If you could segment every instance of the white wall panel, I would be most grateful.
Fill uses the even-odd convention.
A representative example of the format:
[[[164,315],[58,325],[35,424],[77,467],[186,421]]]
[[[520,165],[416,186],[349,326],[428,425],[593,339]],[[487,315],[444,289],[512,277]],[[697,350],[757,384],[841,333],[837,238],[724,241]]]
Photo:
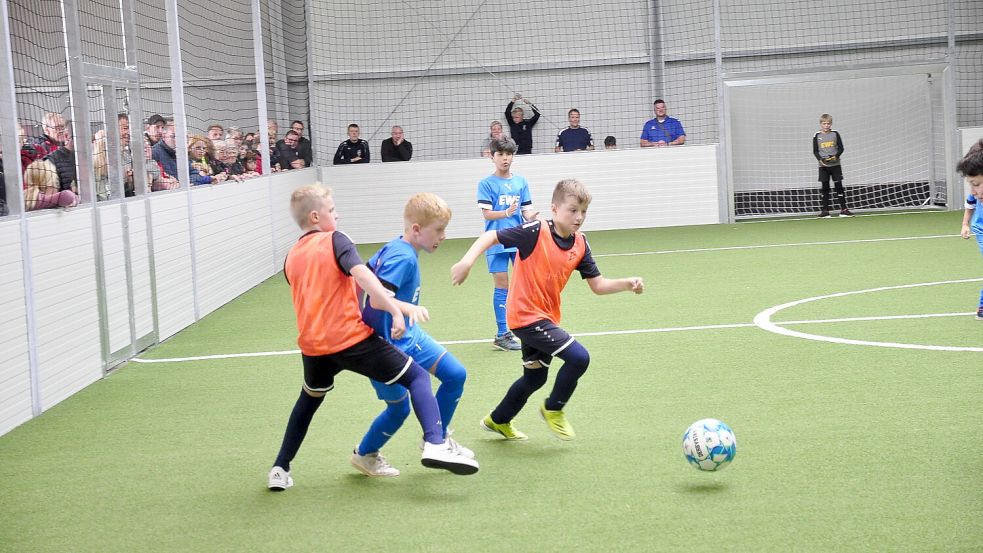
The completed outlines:
[[[151,334],[154,329],[150,266],[150,261],[148,245],[148,235],[145,197],[138,200],[129,201],[127,205],[127,211],[129,222],[129,237],[134,305],[135,326],[137,338]]]
[[[311,169],[275,173],[272,177],[272,228],[275,257],[274,270],[281,270],[287,253],[291,247],[299,237],[301,233],[299,228],[291,216],[289,208],[290,196],[295,189],[301,186],[314,183],[316,179],[316,169]],[[330,179],[326,184],[331,187]]]
[[[527,177],[535,205],[544,215],[548,213],[553,187],[562,178],[574,177],[583,181],[594,196],[585,229],[595,230],[719,223],[721,219],[718,204],[717,145],[655,149],[604,151],[520,156],[513,166],[513,173]],[[449,203],[454,215],[447,231],[448,238],[475,237],[483,231],[483,223],[476,200],[477,183],[494,170],[491,161],[484,159],[374,164],[351,167],[334,167],[324,170],[324,181],[334,188],[340,227],[357,242],[385,242],[398,235],[402,229],[402,212],[406,201],[415,191],[435,192]]]
[[[21,243],[20,222],[16,219],[0,222],[0,436],[32,417],[32,409],[25,296]]]
[[[190,231],[188,224],[188,194],[185,190],[152,195],[148,200],[151,206],[154,229],[154,255],[156,274],[160,340],[166,339],[194,322],[194,302],[192,274]]]
[[[101,231],[101,243],[103,266],[103,283],[106,294],[109,340],[109,352],[115,352],[130,345],[129,318],[129,305],[127,295],[126,271],[121,209],[119,203],[99,204]]]
[[[222,185],[193,190],[191,196],[194,206],[197,279],[199,295],[199,313],[202,317],[248,290],[272,274],[274,265],[272,242],[270,238],[270,210],[268,181],[260,179],[239,184]]]
[[[54,211],[30,217],[28,221],[31,247],[40,386],[41,407],[45,410],[63,400],[102,376],[100,333],[93,244],[92,215],[89,207],[70,211]]]

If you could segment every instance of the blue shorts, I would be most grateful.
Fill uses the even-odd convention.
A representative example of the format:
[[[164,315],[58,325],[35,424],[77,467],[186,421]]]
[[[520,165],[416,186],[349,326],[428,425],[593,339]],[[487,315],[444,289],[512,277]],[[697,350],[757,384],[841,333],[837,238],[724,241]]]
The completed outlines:
[[[412,351],[406,352],[419,365],[432,374],[431,370],[447,351],[445,347],[441,345],[428,335],[423,334],[423,339],[412,347]],[[399,401],[408,394],[406,388],[398,384],[385,384],[372,379],[372,384],[376,391],[378,399],[390,402]]]
[[[983,233],[976,233],[975,236],[976,239],[980,250],[980,253],[983,254]]]
[[[507,273],[510,262],[514,263],[516,252],[502,252],[494,254],[486,254],[486,260],[489,273]]]
[[[565,330],[548,320],[542,320],[524,327],[511,329],[516,337],[520,340],[523,365],[527,367],[538,361],[544,367],[548,368],[553,357],[560,353],[575,341]]]

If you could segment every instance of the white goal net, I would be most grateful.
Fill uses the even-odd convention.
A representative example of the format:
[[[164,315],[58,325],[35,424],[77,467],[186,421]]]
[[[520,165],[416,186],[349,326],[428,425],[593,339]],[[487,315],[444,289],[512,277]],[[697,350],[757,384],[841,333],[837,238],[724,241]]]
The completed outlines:
[[[942,75],[929,71],[900,75],[881,75],[856,72],[841,74],[815,73],[778,79],[750,79],[728,83],[730,163],[735,216],[739,218],[763,215],[818,212],[820,208],[820,189],[817,181],[818,165],[812,150],[812,138],[819,129],[819,115],[827,113],[833,116],[833,128],[841,134],[845,150],[841,158],[848,205],[853,210],[919,208],[946,204],[946,189],[944,165]]]

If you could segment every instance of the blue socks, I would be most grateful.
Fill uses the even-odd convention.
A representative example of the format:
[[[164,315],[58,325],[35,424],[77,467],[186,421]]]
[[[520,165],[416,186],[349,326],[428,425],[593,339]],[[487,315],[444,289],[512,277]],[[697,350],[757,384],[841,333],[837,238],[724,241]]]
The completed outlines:
[[[425,441],[432,443],[442,443],[444,434],[437,404],[432,391],[429,373],[413,361],[409,368],[397,382],[409,390],[413,410],[423,430]]]
[[[497,335],[500,336],[508,332],[506,321],[506,302],[508,293],[507,289],[495,288],[493,294],[493,305],[497,327]]]
[[[295,456],[305,436],[314,414],[323,401],[324,397],[312,397],[306,391],[302,390],[289,418],[280,450],[274,464],[289,472],[290,468],[290,463]]]
[[[446,438],[446,432],[463,392],[466,375],[466,371],[462,364],[450,353],[446,353],[440,360],[436,369],[436,376],[441,383],[435,396],[442,425],[442,438]],[[358,454],[363,455],[379,451],[399,429],[411,412],[410,401],[405,395],[401,400],[394,403],[387,403],[384,411],[377,416],[357,448]]]
[[[465,381],[467,376],[465,367],[449,352],[443,355],[436,367],[435,376],[441,383],[435,395],[443,425],[445,437],[463,392]]]
[[[360,455],[378,452],[398,430],[410,413],[410,399],[405,395],[400,400],[394,403],[387,403],[385,408],[375,419],[358,446],[356,451]]]

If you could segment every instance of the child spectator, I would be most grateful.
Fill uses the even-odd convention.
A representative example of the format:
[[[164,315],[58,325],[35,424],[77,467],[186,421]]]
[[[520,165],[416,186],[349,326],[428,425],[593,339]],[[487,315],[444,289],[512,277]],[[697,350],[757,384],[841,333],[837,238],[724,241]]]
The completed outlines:
[[[388,311],[376,307],[369,298],[362,309],[363,320],[389,342],[411,357],[442,383],[435,394],[443,427],[443,437],[452,448],[473,459],[474,453],[450,438],[450,423],[462,395],[467,371],[458,360],[424,331],[418,323],[427,321],[430,317],[427,309],[419,305],[421,277],[418,257],[421,250],[432,254],[444,239],[451,212],[444,200],[430,193],[418,193],[410,198],[404,209],[404,231],[401,236],[390,241],[371,257],[367,264],[386,289],[392,293],[406,321],[406,332],[398,339],[391,336],[392,318]],[[379,399],[385,401],[386,407],[377,417],[353,453],[350,464],[368,476],[399,476],[399,470],[391,466],[382,455],[380,450],[396,432],[411,412],[406,388],[398,384],[387,385],[376,381],[371,381]]]
[[[505,109],[505,116],[509,126],[511,136],[517,145],[517,155],[531,154],[533,145],[532,130],[535,125],[538,121],[541,115],[535,106],[526,101],[526,104],[529,105],[533,112],[533,116],[530,120],[525,120],[525,113],[523,108],[514,104],[523,98],[520,94],[516,94],[508,104]]]
[[[617,142],[615,137],[609,134],[604,140],[604,144],[605,150],[617,150]]]
[[[301,349],[305,382],[288,421],[279,453],[268,475],[268,489],[281,491],[293,485],[290,466],[326,393],[334,388],[335,376],[343,370],[349,370],[385,384],[399,384],[409,390],[411,403],[424,432],[424,445],[421,461],[424,466],[448,470],[457,474],[472,474],[478,471],[479,463],[452,448],[444,438],[440,415],[427,372],[411,358],[378,336],[362,319],[355,284],[366,292],[372,304],[390,313],[392,326],[388,335],[396,340],[401,339],[406,329],[402,312],[378,279],[362,262],[352,241],[336,228],[337,216],[331,190],[316,184],[299,188],[292,193],[290,204],[291,212],[304,233],[288,253],[284,265],[284,274],[290,286],[299,331],[298,344]]]
[[[983,198],[983,138],[971,147],[967,153],[957,165],[957,171],[964,176],[970,187],[970,194],[967,196],[961,230],[961,236],[967,240],[971,234],[975,235],[981,254],[983,254],[983,209],[978,208]],[[976,320],[983,320],[983,290],[981,290],[979,303],[976,315]]]
[[[43,159],[33,161],[29,164],[24,174],[24,187],[25,207],[26,211],[59,207],[68,208],[78,205],[79,199],[76,188],[61,190],[57,169],[52,161]]]
[[[557,136],[554,151],[557,152],[567,152],[589,150],[594,150],[594,147],[590,131],[586,128],[580,126],[580,121],[581,115],[578,109],[574,108],[568,111],[568,120],[569,124],[568,128],[562,130]]]
[[[493,119],[489,126],[489,135],[482,141],[481,156],[484,157],[492,157],[493,152],[490,145],[493,140],[500,140],[505,138],[504,128],[501,122]]]
[[[512,139],[505,137],[491,141],[490,148],[493,153],[491,157],[495,167],[495,172],[478,183],[477,202],[485,222],[485,231],[504,229],[519,225],[536,218],[528,183],[524,177],[512,174],[511,167],[517,147]],[[508,272],[510,262],[515,263],[515,248],[508,248],[495,244],[487,250],[486,257],[488,271],[493,275],[493,306],[497,328],[496,336],[493,342],[495,348],[505,351],[519,350],[520,346],[506,325],[506,303],[509,285]]]
[[[844,151],[844,148],[840,134],[836,131],[831,129],[833,118],[828,114],[822,114],[820,118],[821,129],[813,137],[813,153],[819,163],[818,179],[821,184],[821,207],[820,218],[827,218],[830,214],[830,178],[834,181],[836,197],[840,208],[840,217],[852,217],[853,215],[847,207],[845,192],[842,182],[843,178],[840,157]]]
[[[210,184],[223,182],[228,176],[223,172],[217,172],[213,164],[215,163],[214,148],[212,141],[207,138],[200,135],[192,135],[189,139],[188,153],[189,161],[189,172],[192,185]]]
[[[573,272],[578,271],[594,293],[600,295],[626,291],[641,294],[645,288],[641,277],[609,279],[602,276],[593,259],[585,236],[580,231],[592,196],[576,178],[559,181],[554,190],[551,202],[552,219],[504,229],[487,231],[478,238],[451,271],[453,285],[461,284],[467,277],[473,263],[483,251],[498,244],[519,249],[508,309],[508,325],[522,343],[523,375],[513,383],[497,407],[481,421],[481,427],[511,440],[523,440],[528,437],[513,426],[512,421],[533,393],[546,383],[551,360],[555,356],[563,360],[550,394],[540,406],[540,413],[551,431],[561,440],[572,440],[576,434],[564,415],[564,409],[589,365],[589,354],[583,346],[559,326],[561,292]]]
[[[261,175],[261,163],[258,153],[250,151],[243,156],[240,162],[242,165],[244,171],[242,175],[247,178],[257,177]]]

